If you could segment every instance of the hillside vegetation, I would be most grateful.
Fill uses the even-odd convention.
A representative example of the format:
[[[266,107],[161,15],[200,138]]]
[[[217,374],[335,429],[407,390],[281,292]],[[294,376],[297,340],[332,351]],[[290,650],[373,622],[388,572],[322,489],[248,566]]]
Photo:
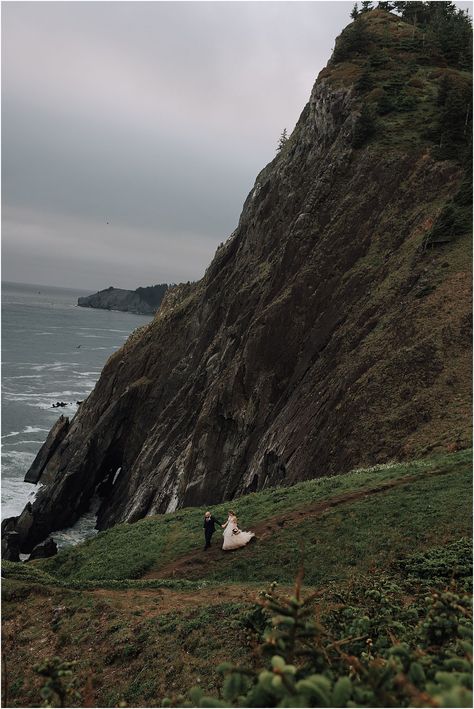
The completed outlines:
[[[107,530],[79,546],[62,551],[57,557],[21,565],[3,562],[4,644],[10,706],[33,706],[39,702],[39,688],[58,673],[54,662],[46,668],[47,680],[32,667],[46,658],[59,657],[59,663],[78,662],[61,681],[68,687],[68,706],[120,706],[160,706],[165,696],[176,705],[193,685],[217,697],[223,683],[216,666],[226,661],[251,670],[267,665],[264,636],[273,609],[257,594],[276,581],[279,603],[288,604],[297,571],[304,565],[304,594],[317,593],[305,622],[316,623],[315,643],[330,646],[329,657],[339,641],[344,641],[344,655],[317,666],[331,698],[338,677],[351,676],[347,656],[363,658],[370,638],[373,657],[382,657],[385,670],[393,646],[403,645],[409,667],[423,655],[423,676],[416,705],[434,705],[421,699],[429,682],[444,697],[454,677],[457,701],[470,701],[465,678],[461,683],[454,670],[466,661],[465,637],[458,637],[458,625],[469,627],[470,554],[471,460],[470,450],[420,461],[387,465],[248,495],[232,502],[244,526],[257,530],[258,542],[234,553],[221,552],[217,532],[211,552],[203,553],[202,510],[188,509]],[[454,615],[449,630],[429,640],[424,633],[436,633],[433,593],[451,592],[443,601]],[[383,692],[404,706],[412,701],[390,673],[389,687],[382,681]],[[362,676],[353,686],[358,707],[377,705]],[[267,692],[264,706],[336,706],[316,702],[279,704],[281,695],[258,687],[250,691]],[[251,690],[251,674],[242,684],[230,673],[239,695]],[[194,689],[190,705],[212,706],[204,698]],[[231,693],[217,705],[229,706],[239,702]],[[217,517],[225,515],[226,506],[212,508]],[[435,679],[436,672],[449,672],[442,682]]]

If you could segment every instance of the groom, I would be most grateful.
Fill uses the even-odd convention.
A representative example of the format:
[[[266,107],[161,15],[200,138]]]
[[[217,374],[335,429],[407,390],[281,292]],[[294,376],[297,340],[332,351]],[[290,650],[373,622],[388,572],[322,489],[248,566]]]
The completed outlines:
[[[215,524],[222,526],[220,522],[212,516],[210,512],[206,511],[204,519],[204,523],[205,545],[204,549],[205,551],[210,547],[211,541],[212,536],[215,530]]]

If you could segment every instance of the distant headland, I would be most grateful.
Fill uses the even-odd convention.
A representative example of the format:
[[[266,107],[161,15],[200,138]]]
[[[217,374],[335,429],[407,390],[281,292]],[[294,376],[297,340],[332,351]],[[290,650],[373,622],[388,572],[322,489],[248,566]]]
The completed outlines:
[[[100,291],[94,294],[87,296],[78,298],[78,306],[85,307],[130,312],[136,314],[152,315],[157,311],[168,288],[168,284],[159,284],[154,286],[144,287],[139,287],[134,291],[112,287]]]

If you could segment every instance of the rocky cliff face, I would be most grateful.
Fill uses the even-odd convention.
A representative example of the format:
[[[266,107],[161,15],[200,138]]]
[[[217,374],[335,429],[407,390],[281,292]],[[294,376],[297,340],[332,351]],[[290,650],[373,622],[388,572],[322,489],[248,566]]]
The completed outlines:
[[[459,161],[436,158],[433,141],[425,135],[427,120],[436,121],[436,91],[444,70],[431,66],[419,66],[419,108],[378,117],[376,133],[357,149],[353,144],[363,106],[373,99],[354,88],[367,63],[367,56],[358,55],[324,69],[291,137],[273,161],[259,175],[245,203],[238,227],[217,253],[201,282],[169,289],[154,321],[132,334],[125,346],[109,359],[96,386],[47,460],[36,500],[18,521],[24,550],[30,548],[53,530],[72,523],[88,506],[97,487],[103,499],[97,520],[100,528],[189,505],[207,505],[271,485],[285,484],[435,450],[466,445],[469,437],[470,325],[470,260],[467,234],[458,234],[443,244],[430,245],[429,237],[448,203],[458,194],[465,172]],[[388,37],[413,32],[387,12],[371,12],[372,51]],[[394,71],[416,60],[416,51],[397,53],[392,47],[390,61]]]
[[[168,287],[165,283],[159,285],[136,289],[135,291],[110,287],[89,296],[82,297],[78,298],[78,306],[102,309],[124,311],[139,314],[151,315],[155,314],[159,307]]]

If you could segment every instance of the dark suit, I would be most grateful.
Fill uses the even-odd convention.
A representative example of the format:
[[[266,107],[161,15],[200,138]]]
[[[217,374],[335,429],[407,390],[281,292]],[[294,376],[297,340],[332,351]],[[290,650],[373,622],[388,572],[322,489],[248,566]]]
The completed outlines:
[[[220,526],[222,524],[211,515],[211,517],[207,518],[205,516],[203,525],[204,529],[205,539],[205,550],[209,548],[210,546],[212,535],[214,533],[216,524]]]

